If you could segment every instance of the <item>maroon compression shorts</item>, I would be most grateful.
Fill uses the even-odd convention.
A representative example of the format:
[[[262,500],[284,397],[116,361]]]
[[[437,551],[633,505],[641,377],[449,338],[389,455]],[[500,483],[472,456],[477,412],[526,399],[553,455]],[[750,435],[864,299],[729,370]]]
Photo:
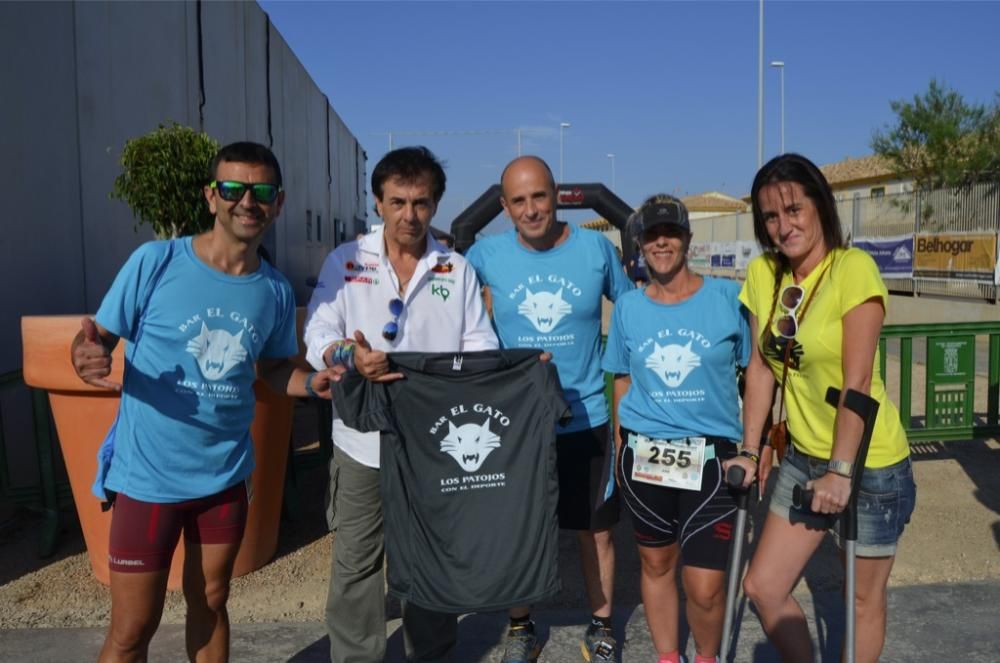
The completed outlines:
[[[248,505],[247,489],[243,481],[221,492],[207,497],[173,503],[154,503],[139,501],[119,492],[114,502],[109,545],[109,567],[111,571],[130,573],[162,571],[168,569],[182,529],[187,542],[206,544],[230,544],[240,542],[245,529]]]

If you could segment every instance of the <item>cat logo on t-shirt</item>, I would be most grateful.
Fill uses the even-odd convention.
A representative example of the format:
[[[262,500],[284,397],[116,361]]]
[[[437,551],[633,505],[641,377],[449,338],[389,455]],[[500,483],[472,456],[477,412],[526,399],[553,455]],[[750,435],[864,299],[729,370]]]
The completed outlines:
[[[483,403],[474,403],[468,407],[464,404],[453,405],[446,413],[436,419],[427,432],[438,441],[440,452],[449,455],[458,465],[464,473],[440,478],[441,493],[448,493],[488,488],[504,488],[506,479],[505,468],[509,458],[495,456],[485,473],[480,471],[488,457],[501,447],[501,436],[494,429],[511,426],[511,419],[495,406]],[[454,469],[447,461],[446,467]],[[441,466],[440,471],[449,471]]]
[[[477,471],[492,451],[501,446],[501,438],[490,430],[490,420],[488,417],[482,425],[473,423],[461,425],[456,427],[452,421],[448,421],[449,432],[440,443],[440,450],[451,455],[463,470],[470,473]]]
[[[564,317],[572,312],[572,305],[563,299],[563,287],[554,293],[544,291],[534,292],[525,288],[525,298],[518,306],[518,313],[527,318],[537,331],[543,333],[550,333]]]
[[[657,375],[669,389],[674,389],[679,387],[694,369],[701,366],[701,357],[692,351],[692,340],[685,345],[671,344],[661,346],[659,343],[654,343],[654,350],[646,357],[645,365]]]
[[[203,321],[201,329],[196,337],[188,341],[186,350],[195,356],[200,370],[204,378],[208,380],[221,380],[232,368],[246,359],[247,353],[241,343],[243,329],[235,336],[223,329],[217,329],[209,330],[207,326]]]

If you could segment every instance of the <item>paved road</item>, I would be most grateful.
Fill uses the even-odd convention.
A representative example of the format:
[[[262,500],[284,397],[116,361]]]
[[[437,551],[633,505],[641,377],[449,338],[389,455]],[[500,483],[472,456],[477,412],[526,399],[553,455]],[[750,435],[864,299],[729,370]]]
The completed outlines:
[[[882,662],[916,663],[959,660],[970,663],[992,663],[998,660],[1000,645],[1000,582],[990,582],[900,587],[890,590],[888,637]],[[324,626],[319,623],[245,624],[233,626],[232,659],[235,663],[320,663],[328,660]],[[51,663],[95,660],[103,637],[103,629],[27,629],[0,631],[0,661]],[[804,591],[799,597],[810,620],[811,633],[818,634],[817,649],[821,663],[839,662],[839,644],[843,631],[843,602],[838,593],[822,592],[812,595]],[[535,617],[547,641],[539,663],[578,663],[581,659],[578,642],[582,630],[579,613],[562,610],[538,610]],[[457,663],[497,661],[500,654],[498,646],[506,620],[500,613],[468,615],[460,622],[460,643],[456,659]],[[623,663],[656,661],[640,604],[621,617],[616,629],[623,642],[621,657]],[[762,636],[757,618],[743,605],[733,662],[777,663],[778,657]],[[154,638],[150,663],[170,663],[184,659],[183,626],[165,624]],[[390,642],[389,662],[403,661],[398,620],[389,624]],[[689,640],[689,655],[694,644]]]

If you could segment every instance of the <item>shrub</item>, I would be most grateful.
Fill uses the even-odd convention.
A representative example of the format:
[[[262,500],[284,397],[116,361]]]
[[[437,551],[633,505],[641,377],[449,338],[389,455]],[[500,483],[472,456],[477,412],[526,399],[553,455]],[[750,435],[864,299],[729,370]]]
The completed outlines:
[[[149,223],[159,238],[170,238],[202,232],[212,228],[213,220],[203,194],[203,188],[210,180],[209,165],[220,147],[219,143],[206,133],[174,123],[169,127],[160,126],[156,130],[126,142],[121,158],[122,173],[115,179],[110,198],[124,201],[131,209],[139,225]]]

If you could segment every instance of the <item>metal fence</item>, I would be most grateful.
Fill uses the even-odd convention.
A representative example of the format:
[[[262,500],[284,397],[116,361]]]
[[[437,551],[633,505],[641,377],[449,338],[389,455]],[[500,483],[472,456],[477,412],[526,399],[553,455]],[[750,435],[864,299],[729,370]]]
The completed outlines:
[[[1000,232],[1000,179],[960,189],[939,189],[928,191],[917,191],[872,197],[858,195],[838,202],[837,207],[845,237],[883,238],[922,232]],[[994,303],[998,301],[998,287],[991,283],[957,280],[940,281],[917,278],[888,279],[884,281],[893,294],[926,294],[965,299],[985,300]],[[695,242],[754,240],[752,213],[741,213],[692,220]],[[745,276],[743,271],[732,268],[709,268],[706,273],[740,279]]]

